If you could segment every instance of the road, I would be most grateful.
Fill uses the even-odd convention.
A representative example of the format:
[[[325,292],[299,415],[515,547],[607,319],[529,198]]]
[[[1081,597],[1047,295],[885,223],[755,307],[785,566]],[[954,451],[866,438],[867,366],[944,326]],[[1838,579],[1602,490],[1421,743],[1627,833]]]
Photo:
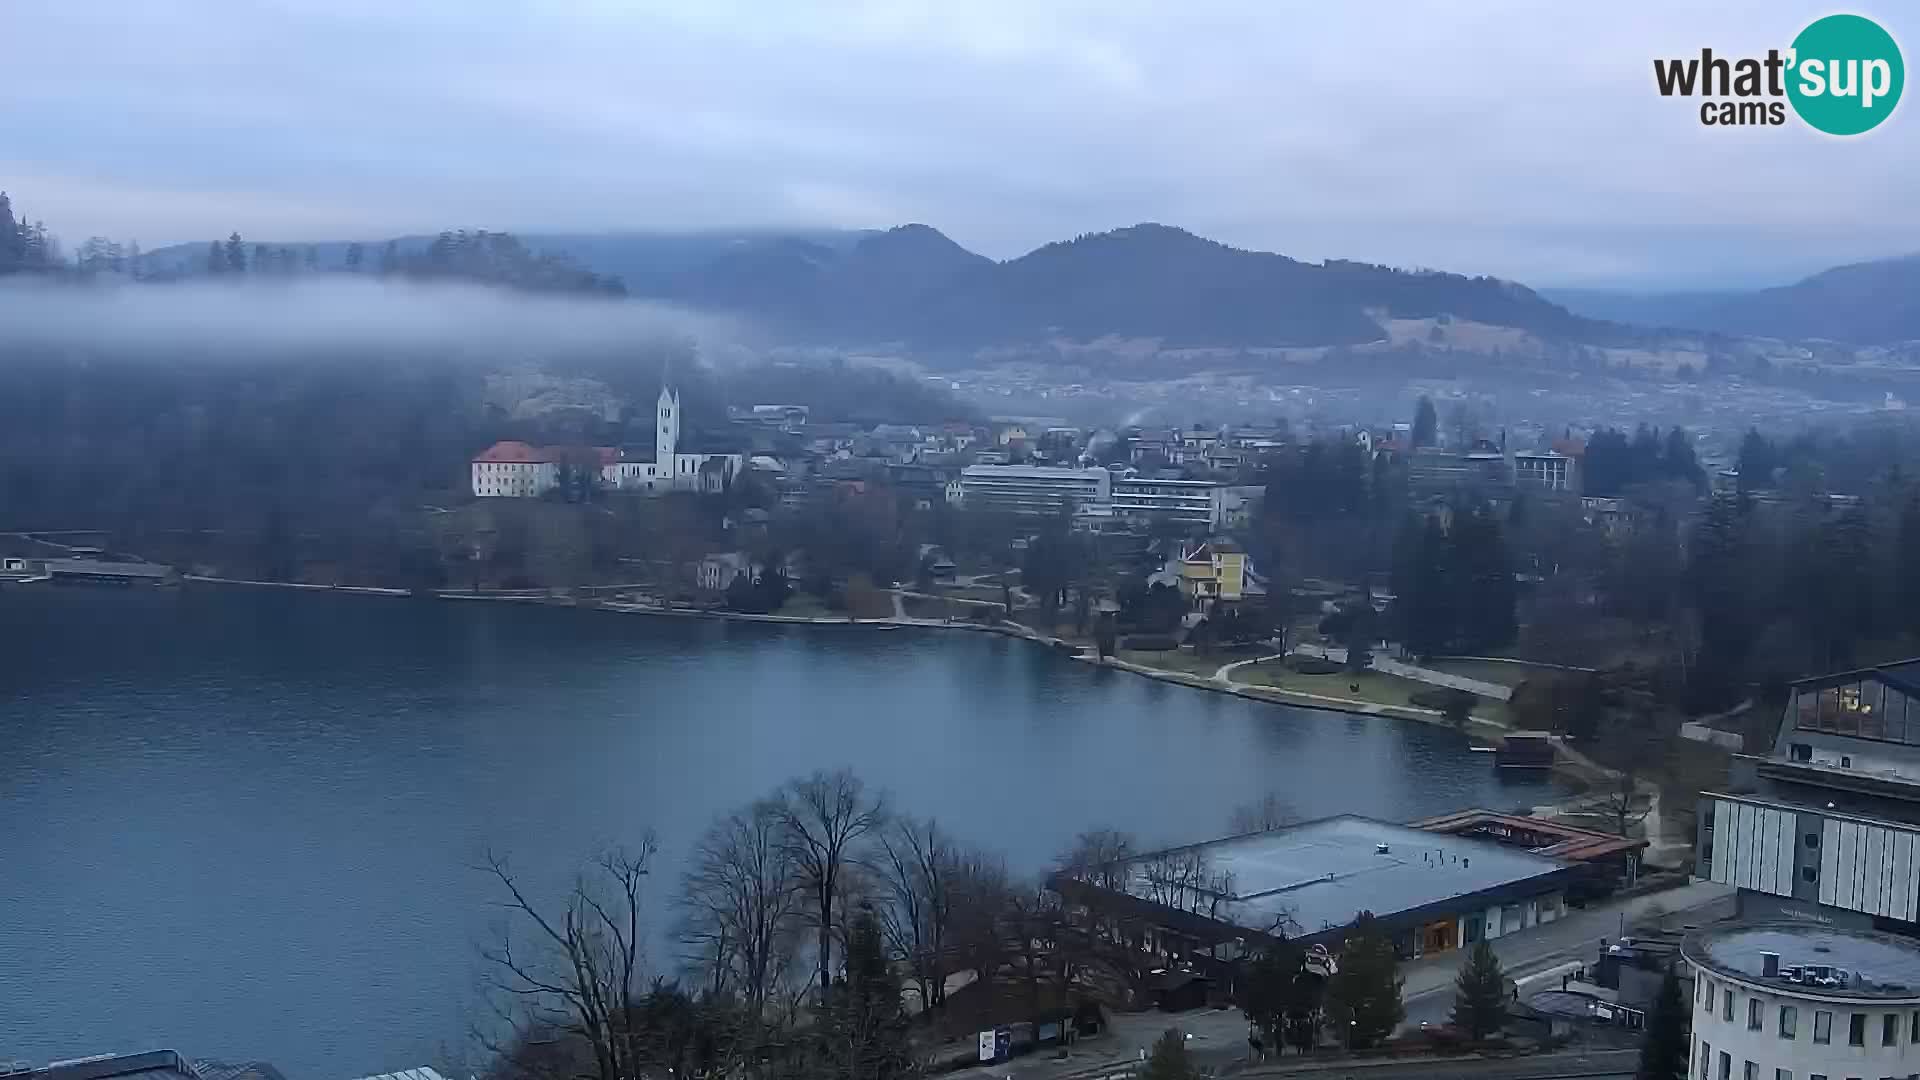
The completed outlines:
[[[1326,1080],[1401,1080],[1562,1080],[1567,1077],[1588,1080],[1628,1080],[1635,1075],[1639,1050],[1619,1050],[1563,1053],[1506,1059],[1428,1059],[1401,1061],[1303,1063],[1300,1068],[1262,1066],[1239,1072],[1238,1077],[1257,1078],[1296,1076]]]
[[[1556,922],[1493,941],[1493,947],[1508,977],[1523,975],[1568,959],[1592,960],[1596,957],[1600,939],[1621,937],[1624,927],[1657,919],[1670,926],[1706,922],[1732,914],[1733,889],[1709,882],[1696,882],[1674,889],[1583,910],[1574,910]],[[1465,954],[1456,951],[1402,965],[1408,1028],[1422,1023],[1445,1023],[1451,1012],[1453,983]]]

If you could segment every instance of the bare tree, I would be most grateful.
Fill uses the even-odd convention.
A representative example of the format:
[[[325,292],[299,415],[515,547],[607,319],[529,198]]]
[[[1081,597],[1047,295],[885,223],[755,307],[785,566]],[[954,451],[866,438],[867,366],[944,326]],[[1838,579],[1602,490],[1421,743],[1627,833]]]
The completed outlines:
[[[718,818],[695,845],[684,872],[678,901],[677,939],[690,949],[687,959],[710,996],[738,995],[751,1022],[764,1020],[767,1004],[785,982],[793,960],[800,903],[792,854],[786,842],[782,808],[773,800],[763,800]]]
[[[1012,893],[1009,877],[1002,857],[996,853],[969,851],[956,858],[953,871],[953,903],[951,937],[957,957],[964,967],[973,971],[980,984],[989,983],[1008,956],[1005,922]]]
[[[487,984],[507,1001],[498,1008],[513,1028],[514,1046],[541,1045],[557,1033],[583,1042],[592,1060],[590,1076],[598,1080],[637,1080],[643,1070],[643,1034],[635,1029],[633,1007],[640,994],[644,957],[641,918],[641,891],[657,846],[650,832],[637,851],[607,851],[595,859],[590,874],[581,874],[556,908],[543,910],[530,899],[505,859],[489,851],[479,869],[495,878],[506,894],[500,905],[509,913],[496,945],[482,949]],[[558,1052],[547,1057],[557,1065],[567,1056]],[[505,1049],[496,1042],[487,1047],[497,1052]]]
[[[944,1002],[958,857],[951,839],[931,817],[923,822],[903,815],[881,834],[878,857],[880,873],[889,902],[880,909],[882,931],[895,954],[905,959],[919,990],[923,1008],[933,1009]]]
[[[863,782],[848,769],[831,772],[819,771],[789,783],[780,803],[782,841],[796,873],[796,880],[809,901],[817,932],[817,967],[819,992],[825,997],[831,987],[831,957],[836,903],[851,883],[861,841],[885,825],[886,809],[883,797],[867,795]]]
[[[1292,805],[1275,793],[1268,793],[1262,799],[1236,807],[1229,818],[1229,833],[1239,834],[1274,831],[1294,824],[1300,820]]]

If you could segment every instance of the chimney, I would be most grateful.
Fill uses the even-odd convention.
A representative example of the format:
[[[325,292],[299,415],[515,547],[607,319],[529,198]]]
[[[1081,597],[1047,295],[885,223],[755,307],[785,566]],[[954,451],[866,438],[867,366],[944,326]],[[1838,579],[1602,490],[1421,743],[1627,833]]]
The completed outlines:
[[[1763,950],[1760,954],[1762,965],[1762,976],[1768,978],[1774,978],[1779,976],[1780,964],[1780,954]]]

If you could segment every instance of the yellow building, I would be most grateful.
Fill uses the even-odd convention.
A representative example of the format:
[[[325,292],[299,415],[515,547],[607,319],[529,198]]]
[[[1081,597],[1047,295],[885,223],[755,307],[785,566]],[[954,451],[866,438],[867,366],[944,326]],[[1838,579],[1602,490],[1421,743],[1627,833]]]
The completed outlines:
[[[1239,602],[1247,592],[1247,554],[1231,541],[1215,539],[1205,542],[1191,549],[1183,549],[1180,561],[1179,588],[1193,611],[1206,611],[1216,602]]]

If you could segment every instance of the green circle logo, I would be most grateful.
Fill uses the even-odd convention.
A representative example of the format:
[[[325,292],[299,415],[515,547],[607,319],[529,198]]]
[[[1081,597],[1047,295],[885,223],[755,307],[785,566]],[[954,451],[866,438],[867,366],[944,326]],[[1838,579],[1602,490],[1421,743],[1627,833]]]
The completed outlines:
[[[1796,113],[1809,125],[1828,134],[1846,136],[1861,134],[1877,126],[1890,115],[1899,101],[1904,83],[1904,68],[1899,48],[1889,33],[1872,20],[1852,14],[1835,14],[1814,21],[1795,38],[1787,94]]]

